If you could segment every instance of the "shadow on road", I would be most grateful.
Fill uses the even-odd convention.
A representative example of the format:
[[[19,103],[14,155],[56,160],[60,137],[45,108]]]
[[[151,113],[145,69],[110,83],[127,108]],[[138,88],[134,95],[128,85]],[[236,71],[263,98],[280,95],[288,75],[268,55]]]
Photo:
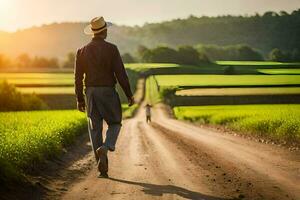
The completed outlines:
[[[160,185],[148,183],[138,182],[125,180],[114,178],[108,178],[111,180],[119,182],[128,184],[141,186],[143,187],[142,191],[146,194],[154,196],[161,196],[164,194],[175,194],[179,196],[187,199],[200,200],[231,200],[227,198],[223,198],[215,197],[199,193],[200,192],[191,191],[187,189],[180,187],[172,185]]]

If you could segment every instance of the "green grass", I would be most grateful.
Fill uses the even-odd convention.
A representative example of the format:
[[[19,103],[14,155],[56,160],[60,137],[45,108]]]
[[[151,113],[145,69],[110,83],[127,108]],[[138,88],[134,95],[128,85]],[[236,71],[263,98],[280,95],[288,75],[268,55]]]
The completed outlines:
[[[260,65],[261,66],[293,66],[300,66],[300,63],[284,63],[280,62],[264,61],[216,61],[215,63],[219,65],[234,65],[241,66],[245,65],[250,66],[256,66]]]
[[[42,111],[20,112],[6,112],[0,113],[0,168],[1,178],[15,178],[20,176],[26,169],[34,167],[36,163],[41,162],[47,158],[58,155],[63,147],[73,141],[76,135],[82,132],[82,131],[86,126],[86,119],[85,115],[77,111],[71,110],[66,111]]]
[[[159,68],[165,68],[176,67],[180,67],[180,65],[179,64],[169,63],[132,63],[128,64],[125,64],[126,68],[131,69],[139,69],[137,70],[142,69]]]
[[[58,85],[56,86],[63,85],[70,85],[70,86],[74,85],[74,75],[71,73],[0,73],[0,81],[2,80],[6,80],[7,82],[12,84],[25,86],[28,85],[36,85],[49,86]]]
[[[162,100],[161,97],[158,86],[155,79],[155,76],[150,76],[146,81],[146,85],[145,98],[147,102],[153,105],[161,101]]]
[[[122,108],[123,114],[122,112],[123,119],[129,118],[132,117],[138,107],[138,106],[139,105],[135,104],[130,107],[129,108],[128,104],[122,104]]]
[[[265,95],[286,94],[300,94],[300,87],[271,87],[265,88],[261,87],[263,88],[197,88],[180,90],[176,91],[176,95],[183,96],[213,96],[244,95]]]
[[[174,107],[174,115],[179,119],[187,120],[195,122],[222,125],[224,125],[236,131],[240,131],[242,133],[251,133],[276,139],[281,139],[291,141],[300,141],[300,104],[294,105],[284,105],[245,105],[211,106],[192,106]]]
[[[270,75],[157,75],[156,78],[160,86],[218,86],[262,86],[283,85],[300,85],[300,75],[278,75],[274,76]]]
[[[2,81],[6,80],[8,83],[16,85],[17,87],[20,86],[24,87],[25,86],[62,86],[60,85],[67,86],[73,86],[74,84],[74,79],[64,79],[46,78],[42,78],[44,79],[38,78],[13,78],[9,79],[0,79],[0,81]]]
[[[0,73],[0,83],[4,80],[11,84],[14,84],[21,93],[30,94],[34,93],[38,95],[56,95],[54,94],[60,95],[65,94],[67,95],[74,94],[75,90],[74,89],[74,73],[17,73]],[[139,77],[138,73],[133,70],[128,68],[127,71],[132,91],[134,93],[136,89],[136,84]],[[127,99],[119,84],[117,83],[116,88],[120,96],[121,102],[126,102]]]
[[[300,74],[300,69],[259,69],[258,71],[265,74],[277,75],[292,74]]]
[[[74,77],[73,73],[17,73],[13,72],[15,73],[0,73],[0,79],[70,79],[74,78]]]
[[[74,87],[19,87],[16,89],[22,93],[27,94],[33,94],[31,93],[40,94],[38,95],[43,94],[75,94],[75,90]]]

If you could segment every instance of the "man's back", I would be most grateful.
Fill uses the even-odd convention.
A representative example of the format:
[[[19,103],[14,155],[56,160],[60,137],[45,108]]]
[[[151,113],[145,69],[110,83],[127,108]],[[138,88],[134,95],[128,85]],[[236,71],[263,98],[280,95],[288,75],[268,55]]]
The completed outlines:
[[[89,86],[113,86],[116,82],[114,75],[113,66],[117,64],[116,62],[121,62],[116,60],[118,51],[115,45],[107,42],[103,39],[99,37],[94,37],[91,42],[90,42],[79,50],[79,54],[80,58],[83,63],[85,74],[86,72],[85,84]]]
[[[82,84],[83,74],[85,74],[85,86],[89,87],[94,86],[115,86],[116,82],[116,77],[127,97],[131,97],[132,95],[129,84],[128,77],[126,72],[119,52],[117,47],[111,43],[107,42],[101,37],[94,37],[91,42],[86,45],[78,50],[76,55],[75,76],[76,93],[79,98],[79,100],[83,100],[83,96],[81,93],[83,86]]]

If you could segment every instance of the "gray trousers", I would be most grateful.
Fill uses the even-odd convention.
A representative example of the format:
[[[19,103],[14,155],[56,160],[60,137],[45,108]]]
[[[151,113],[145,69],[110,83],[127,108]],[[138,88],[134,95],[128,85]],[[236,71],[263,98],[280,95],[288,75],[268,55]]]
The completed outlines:
[[[119,96],[114,87],[86,87],[85,94],[86,92],[87,111],[88,125],[89,135],[93,150],[97,161],[98,159],[96,152],[97,148],[103,145],[107,147],[107,150],[114,151],[117,140],[121,127],[122,114],[122,110],[120,101]],[[102,133],[103,127],[103,120],[105,120],[108,125],[108,129],[107,129],[105,141],[103,143],[103,137]]]

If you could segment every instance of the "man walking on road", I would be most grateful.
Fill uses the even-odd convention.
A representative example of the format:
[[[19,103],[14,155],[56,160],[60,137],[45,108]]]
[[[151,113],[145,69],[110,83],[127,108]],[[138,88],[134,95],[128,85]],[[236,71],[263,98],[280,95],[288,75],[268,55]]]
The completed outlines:
[[[151,105],[147,103],[145,107],[146,118],[146,122],[148,123],[151,122],[151,108],[152,106]]]
[[[95,17],[84,30],[85,34],[92,35],[93,37],[89,43],[77,50],[74,73],[75,73],[75,90],[77,98],[77,107],[80,112],[85,112],[85,107],[87,107],[88,126],[89,134],[96,160],[98,165],[98,169],[101,177],[108,177],[108,164],[107,151],[114,151],[117,139],[121,128],[122,112],[119,96],[115,89],[116,80],[118,81],[126,95],[130,106],[134,104],[134,100],[127,74],[118,49],[115,45],[105,41],[107,34],[107,28],[112,24],[105,21],[103,17]],[[108,125],[105,141],[103,143],[102,130],[103,120],[105,120]],[[85,90],[86,102],[83,93],[83,78],[85,85]]]

